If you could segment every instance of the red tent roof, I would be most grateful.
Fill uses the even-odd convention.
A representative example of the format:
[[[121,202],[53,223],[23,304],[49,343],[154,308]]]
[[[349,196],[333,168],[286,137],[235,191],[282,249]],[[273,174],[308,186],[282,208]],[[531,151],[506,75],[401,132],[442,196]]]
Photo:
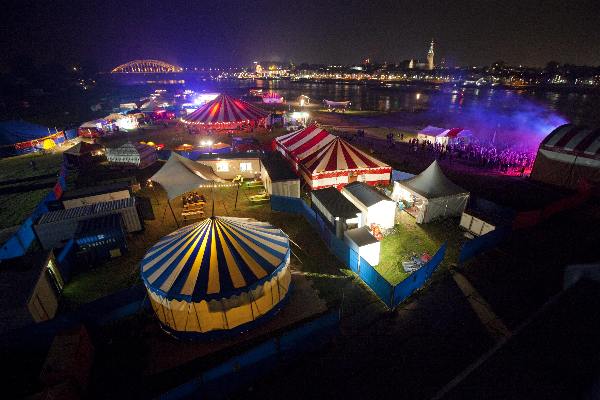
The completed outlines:
[[[234,98],[224,94],[205,104],[186,117],[181,120],[189,124],[197,124],[201,125],[246,123],[247,122],[260,120],[268,116],[268,112],[242,100]]]
[[[306,128],[275,138],[275,141],[281,146],[292,156],[298,159],[302,159],[306,156],[316,151],[335,139],[335,136],[331,134],[324,129],[319,127],[315,124],[312,124]]]
[[[383,168],[389,168],[389,166],[351,145],[341,138],[336,137],[325,146],[309,155],[303,158],[300,162],[306,169],[313,173],[354,169]]]
[[[540,149],[548,150],[556,152],[571,154],[575,156],[596,159],[600,159],[600,129],[591,129],[583,127],[579,127],[571,124],[565,124],[553,130],[541,143]]]

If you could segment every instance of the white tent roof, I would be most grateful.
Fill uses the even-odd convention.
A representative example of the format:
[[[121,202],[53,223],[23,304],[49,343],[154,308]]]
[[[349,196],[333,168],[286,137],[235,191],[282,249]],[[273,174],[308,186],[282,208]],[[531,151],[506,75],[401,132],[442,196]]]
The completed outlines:
[[[80,127],[81,128],[96,128],[98,123],[102,124],[104,122],[101,120],[94,120],[90,121],[87,121],[81,124]]]
[[[107,116],[103,118],[106,120],[117,120],[127,118],[129,118],[129,116],[117,113],[112,113]]]
[[[407,180],[397,182],[397,184],[428,199],[451,196],[461,194],[469,194],[469,192],[449,180],[444,174],[436,160],[430,166],[418,175]]]
[[[161,169],[149,179],[160,184],[167,192],[169,199],[172,199],[184,193],[192,191],[203,185],[208,185],[214,182],[224,182],[224,180],[217,176],[211,167],[190,160],[172,151],[170,158]]]
[[[449,128],[449,129],[432,126],[427,126],[422,130],[417,133],[423,135],[437,137],[448,137],[452,138],[468,136],[472,136],[472,132],[463,128]]]
[[[429,125],[417,133],[429,136],[437,136],[445,132],[447,130],[444,128],[436,127]]]

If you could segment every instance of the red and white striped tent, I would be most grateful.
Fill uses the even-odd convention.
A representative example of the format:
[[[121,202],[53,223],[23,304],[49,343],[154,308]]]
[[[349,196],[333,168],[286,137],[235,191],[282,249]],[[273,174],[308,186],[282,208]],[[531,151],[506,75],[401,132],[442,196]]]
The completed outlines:
[[[245,124],[257,124],[263,122],[269,113],[262,109],[242,100],[234,98],[225,94],[221,94],[213,100],[205,104],[187,116],[182,118],[182,122],[187,124],[210,128],[227,128],[234,126]]]
[[[594,184],[600,184],[600,129],[590,129],[569,124],[565,124],[552,131],[540,144],[531,175],[532,179],[548,183],[571,188],[577,187],[582,179]]]
[[[446,144],[455,142],[461,140],[469,140],[472,136],[472,132],[463,128],[448,128],[450,129],[436,127],[432,126],[428,126],[422,130],[418,132],[417,137],[418,140],[428,140],[433,143]]]
[[[314,124],[302,130],[275,138],[275,148],[287,158],[295,169],[313,190],[333,186],[340,188],[349,183],[356,181],[364,182],[372,185],[389,183],[391,171],[389,166],[351,145],[344,140],[331,134]]]

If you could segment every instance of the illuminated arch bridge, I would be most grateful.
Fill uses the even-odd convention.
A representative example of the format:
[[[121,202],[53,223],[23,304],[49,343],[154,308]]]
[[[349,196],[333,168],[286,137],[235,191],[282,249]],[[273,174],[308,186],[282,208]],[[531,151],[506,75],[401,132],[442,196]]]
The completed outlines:
[[[182,72],[184,68],[174,65],[158,60],[146,59],[148,60],[134,60],[124,64],[119,65],[112,70],[111,73],[165,73]]]

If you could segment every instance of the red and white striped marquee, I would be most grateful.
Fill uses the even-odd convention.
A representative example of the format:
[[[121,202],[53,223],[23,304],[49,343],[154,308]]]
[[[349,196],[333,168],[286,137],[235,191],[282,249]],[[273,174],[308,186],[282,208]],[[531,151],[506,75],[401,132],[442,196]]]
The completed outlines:
[[[313,124],[305,129],[282,136],[275,139],[275,146],[292,164],[313,190],[333,186],[340,188],[346,184],[355,181],[360,181],[370,184],[388,184],[390,179],[391,167],[351,145],[344,140],[331,134],[325,130]]]
[[[181,120],[187,124],[213,126],[217,127],[220,125],[229,126],[262,121],[268,116],[268,112],[242,100],[234,98],[223,93],[213,100],[205,104]]]
[[[583,127],[579,127],[571,124],[565,124],[552,131],[543,141],[540,146],[540,150],[546,150],[561,153],[568,154],[579,157],[584,157],[596,159],[600,159],[600,129],[591,129]]]

